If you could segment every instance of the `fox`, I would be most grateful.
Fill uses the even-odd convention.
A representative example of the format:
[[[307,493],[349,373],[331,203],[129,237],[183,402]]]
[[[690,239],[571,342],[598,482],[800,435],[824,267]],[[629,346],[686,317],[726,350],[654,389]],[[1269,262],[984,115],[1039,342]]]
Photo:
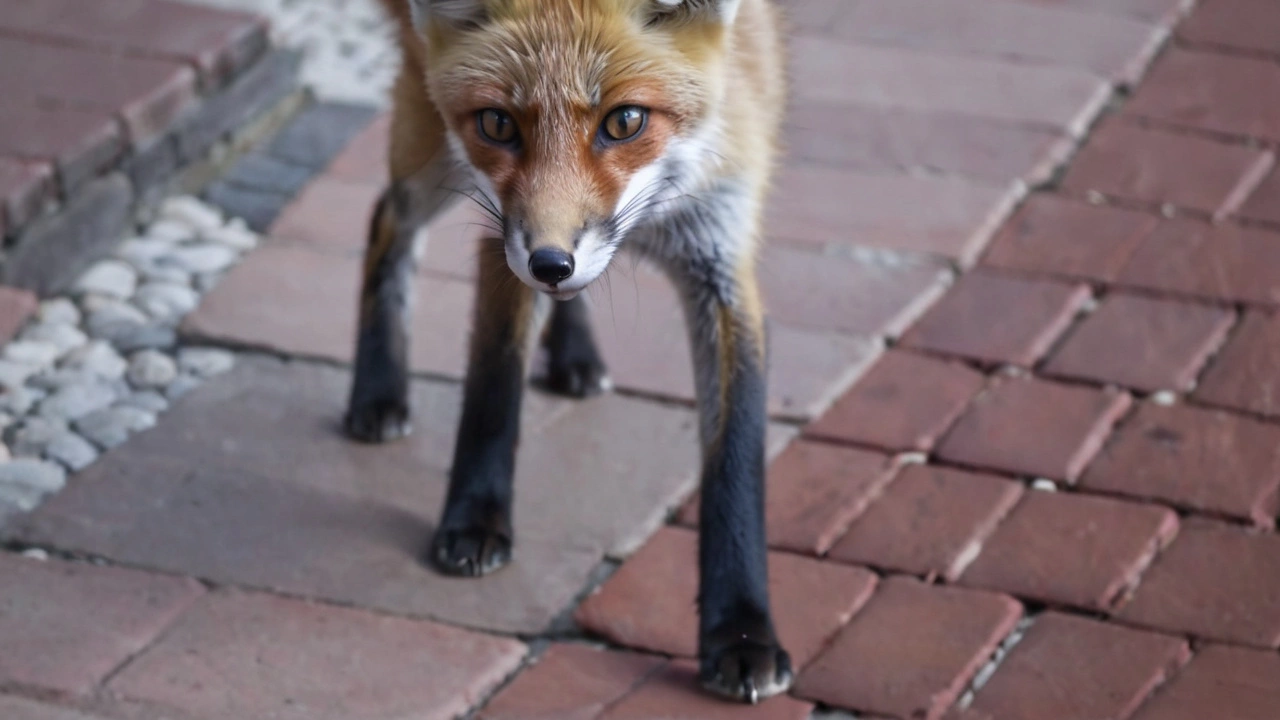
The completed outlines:
[[[613,385],[591,329],[584,290],[601,276],[621,249],[655,265],[677,289],[692,350],[701,455],[698,617],[698,680],[711,693],[750,704],[788,690],[794,680],[790,657],[778,639],[770,605],[764,515],[767,341],[756,266],[765,202],[776,162],[787,82],[780,12],[771,0],[380,0],[393,20],[402,62],[392,88],[387,183],[372,207],[362,273],[353,377],[343,424],[348,435],[362,442],[385,443],[410,434],[408,346],[414,278],[432,220],[468,197],[483,209],[489,226],[477,257],[476,291],[461,410],[444,508],[423,559],[448,576],[482,577],[513,560],[512,500],[522,396],[535,351],[546,350],[545,387],[578,399],[610,390]]]

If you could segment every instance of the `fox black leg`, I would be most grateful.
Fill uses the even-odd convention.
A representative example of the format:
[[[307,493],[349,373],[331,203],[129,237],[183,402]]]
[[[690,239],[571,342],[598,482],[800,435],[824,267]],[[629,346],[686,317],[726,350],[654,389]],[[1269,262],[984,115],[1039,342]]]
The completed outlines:
[[[729,269],[733,278],[720,277],[712,284],[685,284],[685,303],[695,357],[703,450],[699,552],[700,578],[699,603],[700,616],[699,637],[700,680],[710,691],[749,703],[787,690],[793,680],[790,658],[777,639],[769,604],[764,509],[766,406],[766,378],[763,325],[753,271],[748,268]]]
[[[535,324],[535,300],[532,289],[512,278],[502,252],[480,252],[474,323],[461,415],[445,508],[430,550],[431,561],[445,574],[477,577],[495,571],[510,561],[514,537],[511,519],[515,457],[518,441],[528,339]]]
[[[589,310],[584,297],[580,295],[571,300],[554,304],[543,344],[549,353],[544,384],[549,391],[572,397],[588,397],[610,389],[610,383],[605,365],[597,348],[590,325]]]
[[[432,166],[410,179],[390,184],[377,201],[370,221],[362,274],[354,377],[344,421],[345,430],[353,438],[368,442],[386,442],[406,436],[411,430],[408,388],[409,321],[413,299],[413,283],[418,259],[426,242],[421,227],[453,202],[450,192],[444,189],[443,169]]]

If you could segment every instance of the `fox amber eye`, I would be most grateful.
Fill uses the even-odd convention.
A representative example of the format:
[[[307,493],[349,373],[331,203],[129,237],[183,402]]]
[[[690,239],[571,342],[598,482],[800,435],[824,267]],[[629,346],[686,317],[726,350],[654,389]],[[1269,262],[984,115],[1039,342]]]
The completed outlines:
[[[647,111],[642,108],[634,106],[624,106],[614,110],[605,118],[602,128],[608,139],[615,141],[620,141],[632,139],[642,131],[646,123]]]
[[[508,114],[498,109],[486,109],[479,112],[478,123],[481,134],[487,139],[498,144],[511,144],[516,138],[516,129],[514,119]]]

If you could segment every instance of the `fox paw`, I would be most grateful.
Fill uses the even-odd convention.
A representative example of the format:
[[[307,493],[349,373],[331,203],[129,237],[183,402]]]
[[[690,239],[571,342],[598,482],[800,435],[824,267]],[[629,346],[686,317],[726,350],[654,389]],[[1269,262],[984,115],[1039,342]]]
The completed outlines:
[[[385,443],[407,436],[411,431],[410,412],[406,402],[398,399],[378,399],[352,404],[344,419],[344,428],[349,436],[360,441],[372,443]]]
[[[775,642],[761,643],[744,638],[725,647],[712,649],[705,654],[700,664],[699,679],[703,687],[711,692],[738,701],[755,705],[761,700],[787,691],[793,683],[793,673],[788,653]]]
[[[457,529],[443,528],[437,531],[429,551],[430,559],[439,571],[447,575],[465,577],[479,577],[493,573],[509,563],[512,556],[512,542],[510,534],[496,529],[477,526]]]

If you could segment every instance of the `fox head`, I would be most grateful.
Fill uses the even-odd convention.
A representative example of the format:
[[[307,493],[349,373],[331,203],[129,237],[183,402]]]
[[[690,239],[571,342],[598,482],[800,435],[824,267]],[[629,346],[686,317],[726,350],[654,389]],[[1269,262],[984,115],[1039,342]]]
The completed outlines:
[[[442,117],[453,154],[473,172],[476,189],[501,217],[508,265],[523,282],[558,299],[570,299],[604,272],[626,232],[667,200],[680,196],[716,156],[711,141],[718,131],[714,110],[723,94],[731,25],[741,0],[408,0],[426,51],[427,88]]]

